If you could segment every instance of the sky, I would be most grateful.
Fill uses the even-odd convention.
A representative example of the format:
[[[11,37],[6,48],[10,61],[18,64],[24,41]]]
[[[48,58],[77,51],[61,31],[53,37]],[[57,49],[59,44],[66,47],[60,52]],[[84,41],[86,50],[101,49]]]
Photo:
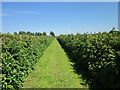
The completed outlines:
[[[118,2],[120,0],[3,0],[1,1],[8,2]]]
[[[46,32],[48,35],[50,31],[56,32],[55,33],[56,35],[63,34],[67,34],[71,33],[75,34],[78,33],[93,32],[91,33],[97,32],[101,32],[108,31],[112,29],[112,27],[118,28],[118,3],[116,2],[3,2],[2,5],[2,33],[8,33],[6,32],[12,33],[20,31],[42,32]]]

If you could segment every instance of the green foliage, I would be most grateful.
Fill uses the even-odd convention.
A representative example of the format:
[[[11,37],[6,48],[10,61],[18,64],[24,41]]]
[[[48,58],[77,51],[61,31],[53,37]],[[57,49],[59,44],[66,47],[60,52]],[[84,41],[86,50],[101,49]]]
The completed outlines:
[[[28,30],[27,35],[31,35],[31,32],[29,31]]]
[[[55,36],[54,32],[52,30],[50,33],[51,36]]]
[[[19,31],[19,33],[20,35],[25,34],[27,35],[28,34],[24,31]]]
[[[3,34],[1,35],[2,43],[2,52],[1,56],[2,62],[2,87],[5,88],[12,88],[17,89],[22,86],[24,79],[34,68],[33,68],[37,61],[37,59],[39,59],[47,47],[49,46],[53,39],[53,37],[47,36],[39,36],[23,35],[15,35],[7,34]]]
[[[46,36],[47,35],[46,32],[43,32],[43,35]]]
[[[90,88],[120,88],[120,51],[120,35],[119,31],[114,32],[116,33],[106,33],[108,32],[100,33],[101,32],[94,34],[89,34],[83,33],[85,34],[80,34],[72,35],[74,34],[64,35],[60,35],[58,38],[58,40],[64,49],[69,53],[70,57],[72,57],[72,60],[75,64],[75,68],[78,73],[82,74],[83,78],[84,79],[85,79],[88,84],[89,84]]]
[[[85,85],[82,85],[78,83],[82,83],[84,84],[84,80],[83,82],[82,79],[77,76],[73,71],[72,65],[71,67],[69,64],[71,62],[67,61],[69,60],[66,55],[66,54],[61,47],[56,39],[54,39],[50,45],[46,50],[44,53],[44,54],[38,61],[38,62],[35,66],[34,72],[33,70],[25,80],[25,83],[24,83],[22,88],[36,88],[34,89],[39,88],[39,89],[42,88],[86,88],[86,86]]]
[[[14,32],[14,34],[17,34],[17,32]]]
[[[40,32],[34,32],[36,33],[28,31],[27,32],[23,31],[19,31],[19,34],[22,35],[32,35],[39,36],[44,35]],[[17,32],[13,33],[16,34],[16,33]],[[45,33],[44,31],[45,35],[47,34]]]

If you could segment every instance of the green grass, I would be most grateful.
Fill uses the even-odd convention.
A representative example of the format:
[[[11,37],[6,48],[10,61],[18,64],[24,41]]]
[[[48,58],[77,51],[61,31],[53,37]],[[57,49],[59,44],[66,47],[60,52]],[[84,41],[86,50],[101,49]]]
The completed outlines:
[[[70,66],[70,63],[68,58],[66,54],[56,39],[54,39],[50,46],[47,48],[43,55],[39,60],[35,66],[35,68],[25,80],[25,83],[23,83],[23,88],[83,88],[87,87],[80,84],[81,83],[82,83],[81,79],[77,77],[79,76],[78,75],[74,73],[73,68],[72,70],[72,66]]]

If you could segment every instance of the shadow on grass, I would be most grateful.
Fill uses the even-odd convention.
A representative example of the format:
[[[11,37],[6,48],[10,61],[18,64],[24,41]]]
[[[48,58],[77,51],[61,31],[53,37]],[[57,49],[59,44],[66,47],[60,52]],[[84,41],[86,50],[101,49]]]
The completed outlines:
[[[60,44],[62,48],[65,52],[67,56],[68,57],[70,62],[72,62],[71,66],[73,67],[74,71],[74,73],[78,74],[80,79],[82,79],[81,83],[80,84],[85,86],[88,87],[88,83],[86,82],[85,75],[84,75],[82,71],[81,73],[81,70],[78,65],[79,64],[76,64],[77,59],[74,57],[73,56],[72,52],[71,54],[69,50],[65,49],[65,47],[62,47],[64,46]],[[58,42],[60,43],[59,40]]]
[[[68,57],[70,62],[74,63],[70,65],[73,67],[75,73],[79,75],[80,77],[79,78],[83,80],[82,83],[79,84],[83,85],[88,86],[90,90],[98,90],[111,89],[115,89],[113,88],[107,88],[102,85],[99,81],[98,78],[94,77],[93,76],[91,72],[89,71],[88,66],[87,68],[83,61],[82,63],[78,60],[77,56],[73,56],[75,55],[68,49],[70,48],[65,47],[59,42],[61,46],[66,53],[66,54]]]

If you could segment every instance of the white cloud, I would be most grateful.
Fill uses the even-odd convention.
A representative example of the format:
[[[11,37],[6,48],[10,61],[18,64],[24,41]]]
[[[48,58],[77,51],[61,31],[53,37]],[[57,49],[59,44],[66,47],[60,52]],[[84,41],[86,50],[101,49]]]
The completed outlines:
[[[29,11],[25,10],[27,11],[14,11],[13,13],[13,11],[5,13],[0,13],[0,16],[9,16],[17,14],[24,14],[35,15],[39,14],[39,12],[33,11]]]
[[[0,12],[0,16],[9,16],[9,14],[2,13],[2,15]]]
[[[38,12],[34,11],[17,11],[14,13],[19,14],[40,14]]]

